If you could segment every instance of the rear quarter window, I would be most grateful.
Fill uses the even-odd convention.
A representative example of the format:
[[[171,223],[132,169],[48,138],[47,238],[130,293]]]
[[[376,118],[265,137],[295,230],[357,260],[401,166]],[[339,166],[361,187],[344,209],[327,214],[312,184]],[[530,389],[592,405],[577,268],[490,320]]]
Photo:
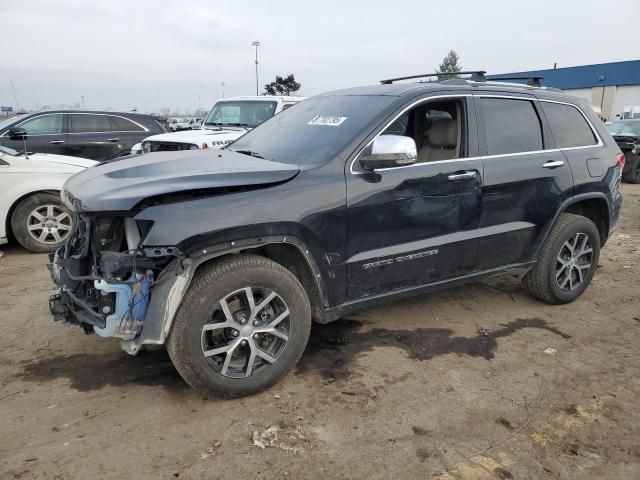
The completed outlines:
[[[541,104],[550,126],[556,143],[556,148],[568,148],[585,146],[589,146],[597,144],[597,140],[591,128],[583,115],[576,107],[569,105],[546,102],[542,101]]]
[[[117,116],[109,116],[113,126],[114,131],[132,132],[136,132],[143,131],[143,128],[138,125],[132,121],[123,117]]]

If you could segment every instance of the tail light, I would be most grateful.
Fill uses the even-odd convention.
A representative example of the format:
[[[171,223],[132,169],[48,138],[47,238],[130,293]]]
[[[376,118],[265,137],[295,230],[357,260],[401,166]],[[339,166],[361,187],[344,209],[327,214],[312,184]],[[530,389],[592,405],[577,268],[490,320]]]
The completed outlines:
[[[624,169],[625,163],[625,158],[624,153],[621,152],[616,155],[617,163],[617,165],[621,170]]]
[[[203,143],[202,145],[202,149],[206,149],[209,148],[207,143]],[[624,163],[624,158],[623,161]]]

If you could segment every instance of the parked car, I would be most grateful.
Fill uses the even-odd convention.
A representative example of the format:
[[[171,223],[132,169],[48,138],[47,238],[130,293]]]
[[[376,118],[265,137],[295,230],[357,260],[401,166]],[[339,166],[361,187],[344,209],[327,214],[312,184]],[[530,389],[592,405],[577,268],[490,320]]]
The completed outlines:
[[[175,131],[190,130],[194,128],[199,128],[198,122],[198,118],[181,118],[175,123],[174,128]]]
[[[526,290],[544,302],[561,305],[579,298],[596,272],[600,252],[619,217],[622,200],[619,187],[625,157],[586,102],[553,89],[457,79],[440,83],[394,84],[343,90],[313,97],[253,129],[226,149],[206,152],[165,152],[98,166],[69,179],[62,195],[68,207],[78,214],[79,225],[65,247],[52,257],[52,275],[61,290],[49,302],[55,319],[78,324],[101,335],[121,338],[123,348],[133,355],[147,344],[165,344],[173,363],[187,383],[207,393],[232,396],[252,393],[274,384],[293,368],[305,349],[312,321],[328,323],[358,308],[500,273],[519,273]],[[231,112],[208,118],[209,124],[237,123]]]
[[[636,184],[640,183],[640,119],[628,120],[620,120],[607,124],[606,127],[615,140],[625,156],[625,166],[623,174],[623,181],[630,183]]]
[[[167,120],[168,127],[167,125],[167,130],[171,132],[176,131],[176,128],[175,128],[179,120],[179,118],[172,117]]]
[[[59,195],[63,184],[70,176],[86,168],[97,164],[98,162],[81,158],[39,153],[26,155],[9,148],[0,146],[0,244],[7,243],[10,233],[24,247],[33,252],[51,252],[62,246],[74,227],[74,218],[71,212],[62,202]]]
[[[150,115],[131,113],[92,111],[58,110],[28,114],[0,123],[0,145],[19,151],[46,153],[86,158],[100,161],[128,155],[132,146],[150,135],[165,132],[164,128]]]
[[[220,100],[215,104],[202,124],[202,129],[195,131],[189,131],[156,135],[145,138],[141,144],[132,147],[132,153],[136,154],[165,151],[188,150],[206,148],[222,148],[235,140],[251,129],[255,127],[277,114],[301,101],[304,97],[280,96],[256,96],[254,97],[237,97]]]

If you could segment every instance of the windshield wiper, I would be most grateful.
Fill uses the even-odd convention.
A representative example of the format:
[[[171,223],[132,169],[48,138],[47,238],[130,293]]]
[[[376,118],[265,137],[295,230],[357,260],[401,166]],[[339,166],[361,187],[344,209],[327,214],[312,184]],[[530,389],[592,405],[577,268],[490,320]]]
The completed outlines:
[[[258,158],[262,159],[266,159],[265,158],[256,152],[249,150],[238,150],[228,149],[231,151],[242,154],[247,155]]]

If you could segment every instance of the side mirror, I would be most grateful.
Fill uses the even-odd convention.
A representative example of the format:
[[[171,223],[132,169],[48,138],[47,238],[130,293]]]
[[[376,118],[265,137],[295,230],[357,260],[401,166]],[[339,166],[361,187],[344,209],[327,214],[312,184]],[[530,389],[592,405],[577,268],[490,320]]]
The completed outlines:
[[[377,169],[398,167],[412,164],[417,161],[417,150],[415,142],[412,138],[406,136],[394,135],[379,135],[374,141],[371,146],[364,150],[359,159],[359,163],[362,168],[369,171],[373,171]]]
[[[26,140],[27,138],[27,132],[25,129],[21,128],[12,128],[8,130],[8,136],[10,140]]]

